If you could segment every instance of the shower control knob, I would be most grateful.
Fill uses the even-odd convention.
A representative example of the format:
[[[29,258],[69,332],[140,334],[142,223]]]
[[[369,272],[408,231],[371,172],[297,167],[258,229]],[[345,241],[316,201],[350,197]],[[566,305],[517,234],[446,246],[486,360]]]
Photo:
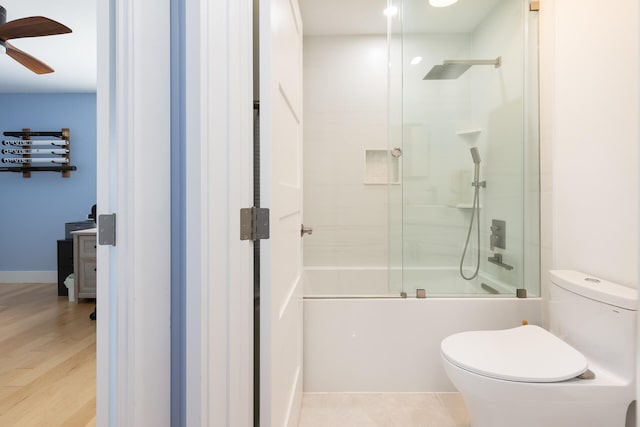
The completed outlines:
[[[305,236],[303,235],[307,234],[311,235],[313,233],[313,229],[312,227],[304,226],[304,224],[301,224],[301,236]]]

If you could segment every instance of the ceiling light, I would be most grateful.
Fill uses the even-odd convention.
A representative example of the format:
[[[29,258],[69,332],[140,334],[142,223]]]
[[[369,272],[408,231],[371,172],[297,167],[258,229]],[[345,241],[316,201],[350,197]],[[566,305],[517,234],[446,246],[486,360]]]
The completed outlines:
[[[450,6],[456,3],[459,0],[429,0],[429,4],[434,7],[445,7]]]
[[[389,16],[388,17],[396,15],[398,12],[398,8],[394,6],[390,6],[386,8],[385,8],[383,12],[385,16]]]
[[[410,63],[411,65],[415,65],[420,64],[423,58],[421,56],[417,56],[413,58]]]

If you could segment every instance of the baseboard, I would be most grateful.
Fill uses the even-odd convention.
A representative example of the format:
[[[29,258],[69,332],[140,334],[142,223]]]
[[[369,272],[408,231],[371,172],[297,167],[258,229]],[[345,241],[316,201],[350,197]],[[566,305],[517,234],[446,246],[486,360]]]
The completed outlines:
[[[57,283],[57,271],[0,271],[0,283]]]

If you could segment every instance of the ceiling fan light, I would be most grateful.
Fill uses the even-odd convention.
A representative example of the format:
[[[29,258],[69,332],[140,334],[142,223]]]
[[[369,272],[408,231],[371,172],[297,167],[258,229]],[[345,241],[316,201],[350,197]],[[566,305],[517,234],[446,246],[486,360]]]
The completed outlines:
[[[36,74],[46,74],[54,71],[51,67],[29,54],[17,48],[8,42],[8,40],[30,37],[38,37],[72,33],[71,29],[58,22],[42,16],[31,16],[8,22],[0,22],[0,43],[5,49],[5,53],[13,59]],[[6,20],[6,10],[0,6],[0,21]]]
[[[433,7],[439,7],[437,8],[443,7],[447,7],[452,5],[456,3],[458,0],[429,0],[429,4]]]

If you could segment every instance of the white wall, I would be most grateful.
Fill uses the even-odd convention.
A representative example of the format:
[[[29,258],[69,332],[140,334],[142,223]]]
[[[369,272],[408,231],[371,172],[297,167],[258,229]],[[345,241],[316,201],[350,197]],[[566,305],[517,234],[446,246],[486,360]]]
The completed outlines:
[[[387,185],[364,184],[365,149],[387,150],[387,47],[386,36],[337,36],[315,37],[307,36],[304,41],[304,223],[314,227],[314,233],[304,239],[304,266],[386,266],[388,247],[388,208]]]
[[[543,167],[544,175],[542,191],[545,209],[543,215],[545,270],[550,265],[554,268],[575,269],[631,287],[638,287],[638,194],[639,186],[638,163],[638,106],[639,44],[638,37],[638,2],[634,0],[619,0],[611,4],[594,1],[565,0],[561,2],[543,2],[541,11],[542,57],[542,108]],[[553,245],[552,260],[549,263],[549,234]],[[554,166],[549,170],[549,160]]]
[[[638,92],[639,58],[639,9],[637,0],[620,0],[607,4],[595,1],[562,0],[541,2],[540,23],[540,37],[541,168],[541,234],[542,254],[541,271],[544,295],[548,293],[549,268],[575,269],[634,288],[640,285],[638,220],[639,184],[638,128],[639,102]]]

